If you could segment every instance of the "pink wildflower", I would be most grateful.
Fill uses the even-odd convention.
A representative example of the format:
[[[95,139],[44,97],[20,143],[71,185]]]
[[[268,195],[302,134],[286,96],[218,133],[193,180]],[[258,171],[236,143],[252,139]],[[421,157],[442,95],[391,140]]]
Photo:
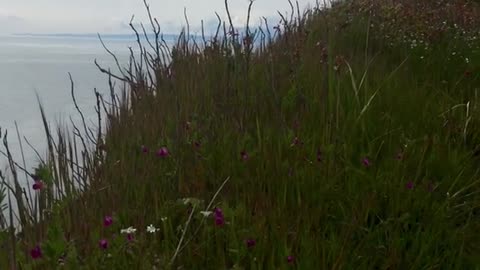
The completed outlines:
[[[170,155],[169,151],[167,147],[162,147],[157,151],[156,155],[159,157],[166,157]]]
[[[105,216],[104,219],[104,227],[110,227],[108,226],[112,225],[113,221],[113,218],[110,216]]]
[[[105,239],[101,239],[99,242],[99,247],[102,249],[107,249],[108,247],[108,241]]]
[[[30,256],[35,260],[41,258],[43,256],[42,251],[39,245],[35,246],[30,252]]]

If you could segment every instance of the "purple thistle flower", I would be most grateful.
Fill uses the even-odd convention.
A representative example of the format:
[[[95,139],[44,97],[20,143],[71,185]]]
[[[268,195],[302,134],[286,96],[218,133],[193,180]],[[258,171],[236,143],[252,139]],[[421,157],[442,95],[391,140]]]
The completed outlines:
[[[132,233],[128,233],[127,236],[126,235],[128,241],[130,242],[134,240],[134,235]]]
[[[35,182],[32,186],[33,189],[36,190],[41,190],[43,188],[44,184],[41,180],[35,180]]]
[[[215,208],[214,210],[214,214],[215,224],[218,226],[223,226],[225,223],[224,215],[221,209],[219,208]]]
[[[33,260],[38,259],[42,257],[43,256],[42,251],[39,245],[37,245],[30,251],[30,255]]]
[[[108,226],[112,225],[113,221],[113,218],[110,216],[105,216],[104,219],[104,227],[110,227]]]
[[[366,168],[367,166],[367,168],[371,166],[371,161],[367,158],[369,157],[366,157],[362,159],[362,163]]]
[[[245,241],[247,248],[253,248],[256,244],[256,240],[254,239],[248,239]]]
[[[407,181],[406,187],[407,189],[412,190],[414,188],[414,184],[413,181],[409,181],[408,183]]]
[[[141,151],[144,153],[148,153],[149,151],[149,149],[144,145],[141,146]]]
[[[157,151],[156,155],[159,157],[166,157],[170,155],[169,151],[167,147],[162,147]]]
[[[101,239],[99,242],[99,247],[102,249],[107,249],[108,247],[108,241],[105,239]]]
[[[287,262],[290,264],[294,263],[295,259],[296,258],[292,255],[288,255],[290,256],[287,256]]]
[[[247,152],[245,151],[241,151],[240,155],[241,153],[241,159],[245,161],[249,159],[249,156]]]

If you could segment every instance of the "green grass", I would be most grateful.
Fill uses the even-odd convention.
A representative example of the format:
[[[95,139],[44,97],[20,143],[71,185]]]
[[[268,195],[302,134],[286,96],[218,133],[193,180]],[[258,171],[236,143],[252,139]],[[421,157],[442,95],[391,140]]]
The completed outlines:
[[[355,5],[363,1],[353,1],[325,11],[314,9],[285,18],[280,29],[269,35],[266,28],[250,29],[257,42],[256,48],[229,34],[229,21],[219,25],[220,34],[211,41],[193,40],[184,31],[171,51],[160,40],[151,40],[153,59],[146,52],[133,60],[129,74],[112,73],[125,80],[129,91],[120,91],[110,97],[98,97],[99,123],[106,119],[105,133],[92,133],[79,126],[77,136],[60,126],[55,132],[46,126],[50,151],[46,162],[35,173],[46,185],[33,194],[34,200],[26,201],[27,195],[5,189],[5,203],[10,199],[22,202],[22,232],[16,235],[5,218],[5,232],[0,232],[0,269],[57,269],[110,269],[480,269],[480,171],[478,154],[480,123],[477,94],[480,83],[480,34],[473,30],[455,40],[456,28],[431,38],[427,49],[389,38],[380,25],[389,19],[358,10]],[[213,214],[205,218],[200,211],[216,208],[222,209],[225,224],[218,226]],[[131,242],[119,231],[130,226],[138,228]],[[34,260],[29,252],[38,244],[44,256]],[[168,147],[169,155],[161,158],[154,153],[162,147]],[[113,223],[106,228],[103,224],[104,216],[113,216]],[[145,232],[150,223],[160,229],[154,234]],[[99,248],[101,238],[109,241],[106,249]],[[256,240],[253,248],[246,245],[248,239]],[[402,24],[397,24],[395,29],[402,32]]]

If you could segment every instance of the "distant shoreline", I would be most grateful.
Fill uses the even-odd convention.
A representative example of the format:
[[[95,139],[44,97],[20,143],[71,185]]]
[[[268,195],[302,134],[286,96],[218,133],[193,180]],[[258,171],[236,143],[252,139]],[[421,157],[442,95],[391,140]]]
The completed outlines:
[[[63,38],[90,38],[97,39],[99,34],[95,33],[84,33],[80,34],[68,33],[14,33],[9,36],[22,37],[40,37]],[[136,34],[101,34],[100,32],[100,37],[108,39],[136,39]],[[162,34],[163,38],[167,40],[174,40],[178,38],[179,34]],[[152,34],[148,34],[148,39],[153,39],[156,37]],[[201,36],[191,34],[191,36],[197,38],[201,38]],[[143,39],[146,37],[142,34],[139,35]],[[206,38],[210,38],[207,35]]]

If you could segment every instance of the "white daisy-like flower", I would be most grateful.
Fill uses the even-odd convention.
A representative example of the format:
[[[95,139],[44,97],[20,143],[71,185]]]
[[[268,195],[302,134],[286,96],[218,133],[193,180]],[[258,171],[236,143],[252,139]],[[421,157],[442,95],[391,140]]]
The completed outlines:
[[[156,228],[152,225],[154,224],[149,224],[151,225],[147,226],[147,232],[152,233],[154,233],[158,231],[159,229]]]
[[[200,211],[200,215],[201,213],[204,217],[208,217],[214,212],[210,211]]]
[[[130,234],[135,233],[137,229],[136,229],[131,226],[126,229],[121,229],[121,233],[124,234]]]

